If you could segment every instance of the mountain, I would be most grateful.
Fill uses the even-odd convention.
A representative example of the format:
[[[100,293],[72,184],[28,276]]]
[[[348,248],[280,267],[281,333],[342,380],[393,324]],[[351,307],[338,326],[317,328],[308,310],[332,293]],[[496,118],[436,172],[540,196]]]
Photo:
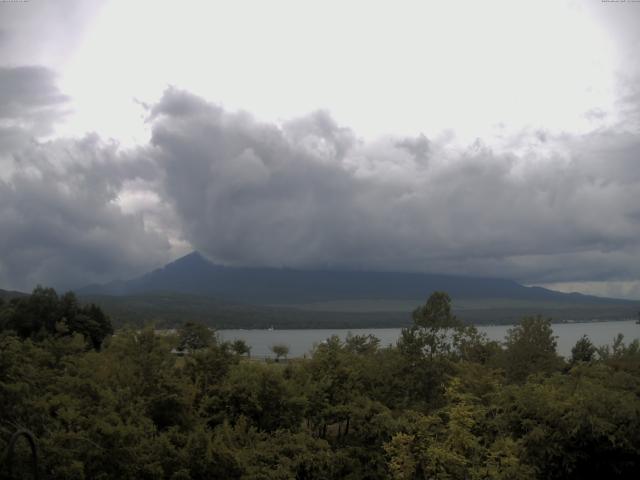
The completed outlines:
[[[524,286],[512,280],[417,273],[226,267],[214,264],[198,253],[194,252],[162,267],[132,280],[90,286],[76,290],[82,301],[98,303],[111,316],[117,325],[141,325],[152,323],[159,327],[174,327],[188,320],[199,321],[218,328],[362,328],[406,326],[411,322],[411,310],[424,303],[432,291],[441,290],[448,292],[452,298],[454,313],[467,322],[482,324],[512,324],[524,316],[540,314],[558,321],[609,320],[635,318],[640,307],[640,302],[553,291],[545,288]]]
[[[261,268],[229,267],[213,264],[196,251],[165,266],[132,280],[115,282],[104,285],[93,285],[77,290],[80,295],[96,294],[122,296],[155,292],[170,292],[206,296],[228,301],[255,304],[268,304],[291,305],[321,302],[364,300],[377,300],[392,301],[426,299],[431,292],[441,290],[448,292],[454,300],[481,301],[492,299],[515,302],[550,302],[564,304],[625,304],[624,300],[610,299],[574,293],[563,293],[539,287],[528,287],[511,280],[417,273],[322,270],[300,270],[284,268]]]
[[[26,293],[21,292],[17,291],[11,291],[0,289],[0,299],[8,300],[12,298],[16,298],[28,296],[28,294]]]

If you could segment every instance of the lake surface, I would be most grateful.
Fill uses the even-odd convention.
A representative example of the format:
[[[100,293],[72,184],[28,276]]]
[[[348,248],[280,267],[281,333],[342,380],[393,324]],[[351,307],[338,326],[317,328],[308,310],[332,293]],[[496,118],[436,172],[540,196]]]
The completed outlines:
[[[315,344],[322,342],[332,335],[337,335],[344,340],[348,333],[362,335],[371,334],[379,338],[382,346],[395,345],[400,335],[401,328],[367,328],[363,329],[299,329],[277,330],[221,330],[217,332],[223,340],[243,339],[251,346],[251,356],[262,357],[273,357],[269,347],[275,344],[286,344],[290,349],[290,357],[300,357],[310,352]],[[564,356],[570,356],[572,348],[578,339],[586,334],[596,346],[612,344],[614,337],[620,332],[624,335],[626,344],[640,337],[640,325],[636,324],[634,319],[625,321],[573,323],[553,324],[553,332],[557,336],[558,352]],[[502,341],[511,325],[501,325],[499,326],[477,326],[478,330],[487,334],[488,339]]]

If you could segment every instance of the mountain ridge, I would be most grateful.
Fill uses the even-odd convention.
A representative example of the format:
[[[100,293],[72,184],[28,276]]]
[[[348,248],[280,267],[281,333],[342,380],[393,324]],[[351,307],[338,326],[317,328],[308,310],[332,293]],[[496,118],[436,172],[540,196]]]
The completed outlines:
[[[5,300],[9,300],[13,298],[18,298],[28,296],[29,294],[23,292],[12,290],[8,290],[0,289],[0,298]]]
[[[203,295],[229,301],[257,304],[292,304],[352,299],[409,299],[426,298],[432,291],[439,290],[448,292],[452,298],[502,298],[526,301],[546,301],[588,304],[626,303],[633,304],[632,300],[615,299],[575,293],[566,293],[535,286],[525,286],[513,280],[424,273],[336,270],[324,270],[259,267],[229,267],[214,264],[196,251],[138,277],[125,281],[117,281],[102,285],[91,285],[76,290],[81,295],[93,294],[121,296],[162,291]]]

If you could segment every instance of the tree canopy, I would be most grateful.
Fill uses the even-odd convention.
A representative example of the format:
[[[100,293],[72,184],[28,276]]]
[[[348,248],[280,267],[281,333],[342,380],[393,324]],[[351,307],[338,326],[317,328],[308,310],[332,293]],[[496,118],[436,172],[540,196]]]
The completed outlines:
[[[192,323],[173,335],[161,335],[152,328],[119,330],[115,336],[93,337],[85,316],[100,325],[105,319],[67,294],[58,297],[53,290],[39,288],[32,299],[5,302],[0,311],[0,453],[4,451],[12,433],[19,428],[29,429],[38,439],[42,479],[132,479],[349,480],[497,479],[512,480],[605,478],[635,479],[640,468],[640,343],[617,337],[609,347],[595,348],[586,337],[578,341],[568,362],[558,355],[548,321],[538,317],[526,318],[509,332],[503,343],[493,342],[451,315],[451,299],[440,293],[427,300],[395,346],[383,346],[371,335],[332,336],[315,348],[308,357],[279,362],[249,358],[244,344],[221,341],[207,328]],[[18,451],[15,471],[26,472],[29,466]],[[180,345],[190,350],[188,355],[174,355]],[[6,478],[6,467],[0,464],[0,478]]]
[[[25,297],[13,298],[4,304],[0,304],[0,331],[14,331],[19,337],[36,339],[48,336],[61,336],[77,334],[83,335],[93,348],[99,349],[106,338],[114,332],[110,319],[96,304],[80,305],[75,294],[71,291],[59,296],[54,289],[37,286],[30,295]]]

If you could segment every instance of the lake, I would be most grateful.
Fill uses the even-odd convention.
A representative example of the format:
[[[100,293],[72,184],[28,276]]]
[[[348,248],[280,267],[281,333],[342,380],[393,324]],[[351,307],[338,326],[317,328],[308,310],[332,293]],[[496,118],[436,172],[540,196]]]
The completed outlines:
[[[274,330],[223,330],[217,331],[223,340],[243,339],[251,348],[251,355],[257,357],[273,357],[269,347],[275,344],[285,344],[290,347],[290,357],[300,357],[309,353],[315,344],[319,343],[333,335],[337,335],[344,340],[348,333],[362,335],[371,334],[379,338],[383,346],[396,343],[400,335],[401,328],[367,328],[362,329],[296,329]],[[619,333],[624,334],[626,344],[640,337],[640,325],[636,324],[634,319],[624,321],[572,323],[552,324],[553,330],[557,337],[558,351],[561,355],[567,357],[571,355],[571,349],[579,338],[586,334],[596,346],[600,346],[612,343],[615,336]],[[488,338],[495,340],[503,340],[510,325],[498,326],[477,326],[478,330],[487,334]]]

